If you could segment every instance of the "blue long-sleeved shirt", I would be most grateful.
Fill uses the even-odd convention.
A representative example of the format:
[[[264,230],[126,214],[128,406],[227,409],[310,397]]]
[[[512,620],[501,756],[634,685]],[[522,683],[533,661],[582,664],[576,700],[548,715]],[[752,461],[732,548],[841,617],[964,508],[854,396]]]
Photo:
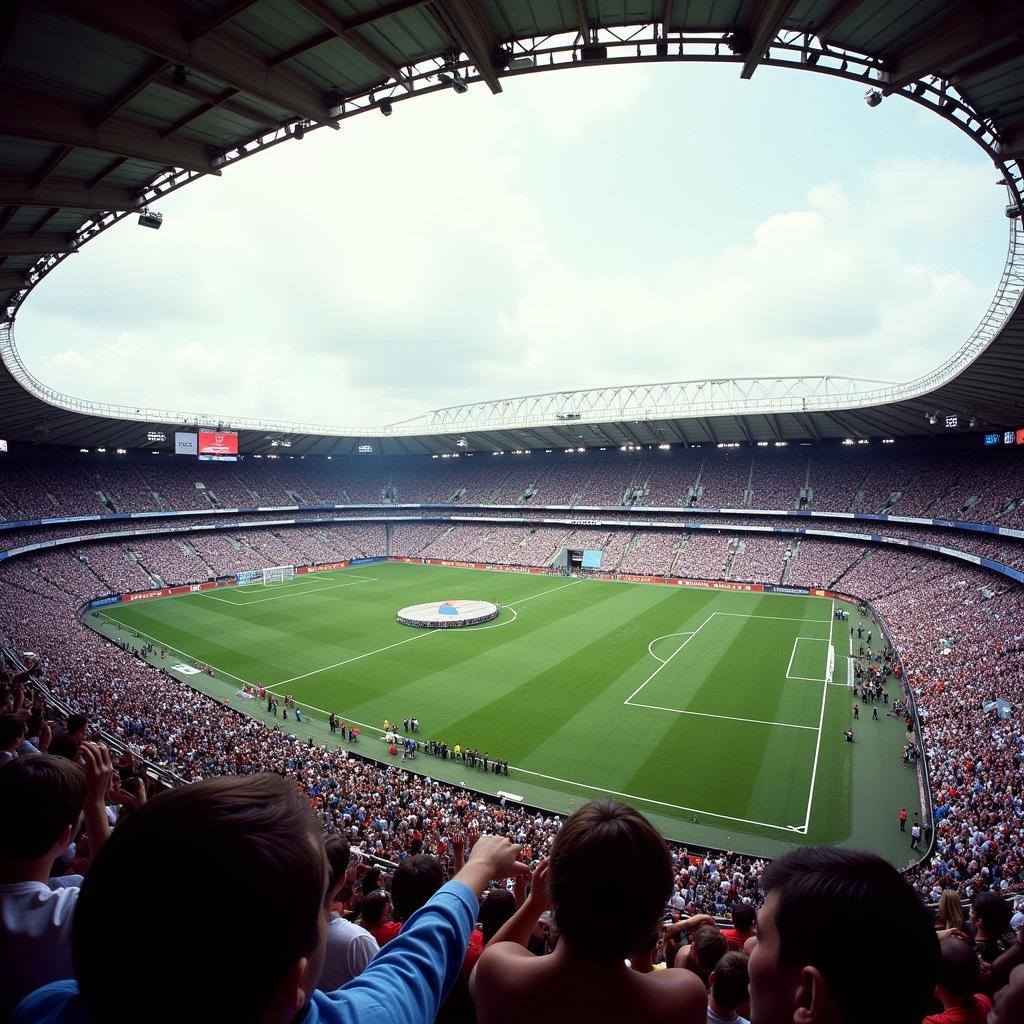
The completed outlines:
[[[455,881],[447,883],[418,911],[405,922],[401,932],[386,944],[361,975],[334,992],[316,991],[296,1020],[296,1024],[430,1024],[459,973],[478,910],[477,898],[465,885]],[[16,1009],[11,1024],[96,1024],[83,1003],[75,981],[61,981],[44,986],[25,998]]]

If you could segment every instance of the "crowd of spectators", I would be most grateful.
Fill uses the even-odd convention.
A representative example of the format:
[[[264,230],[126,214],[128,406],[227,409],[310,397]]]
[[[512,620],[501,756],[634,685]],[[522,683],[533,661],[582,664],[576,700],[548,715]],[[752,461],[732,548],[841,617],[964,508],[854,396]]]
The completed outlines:
[[[675,575],[683,577],[703,579],[724,579],[727,561],[730,555],[729,545],[732,539],[728,534],[715,532],[709,533],[694,531],[683,536],[674,570]]]
[[[754,582],[780,583],[785,566],[785,555],[791,544],[790,538],[767,536],[756,534],[741,534],[735,540],[735,552],[729,567],[729,578],[737,581]]]
[[[748,507],[747,492],[753,465],[753,458],[749,452],[730,452],[715,460],[707,459],[702,463],[697,500],[693,504],[698,507],[709,508],[737,508]],[[795,500],[786,503],[785,507],[793,507]]]
[[[758,451],[754,457],[751,485],[752,495],[750,503],[751,507],[769,509],[791,509],[799,507],[800,493],[806,485],[810,455],[807,448],[770,448]]]
[[[0,628],[16,647],[45,651],[48,678],[57,693],[143,753],[189,779],[283,765],[315,759],[314,774],[295,772],[311,788],[321,771],[343,772],[335,792],[351,784],[359,794],[399,789],[398,808],[409,798],[421,840],[424,834],[423,803],[468,800],[489,823],[499,810],[451,790],[450,798],[422,794],[425,783],[394,768],[368,766],[331,752],[299,753],[288,740],[167,679],[78,626],[67,627],[79,602],[102,592],[146,588],[154,575],[169,584],[264,565],[327,561],[384,554],[384,527],[374,523],[208,533],[188,537],[83,546],[5,563],[0,572]],[[946,885],[968,895],[991,883],[1013,889],[1024,882],[1024,806],[1014,781],[1024,768],[1024,749],[1011,724],[979,709],[984,702],[1003,696],[1018,706],[1024,698],[1024,608],[1018,591],[1003,592],[992,575],[920,553],[803,539],[789,567],[787,583],[832,586],[873,599],[889,623],[920,704],[936,809],[936,854],[918,876],[919,887],[930,896]],[[723,578],[732,553],[732,578],[779,580],[790,539],[747,535],[743,552],[729,550],[737,535],[603,530],[402,523],[392,533],[407,546],[392,553],[515,564],[542,564],[560,546],[599,547],[606,552],[606,565],[644,574],[668,573],[701,578]],[[406,827],[387,816],[353,822],[321,808],[329,829],[341,825],[365,848],[393,858],[408,852]],[[60,494],[63,501],[84,502],[91,484],[114,501],[145,489],[116,488],[107,471],[92,481],[79,480]],[[714,883],[679,887],[687,910],[719,909],[729,897]],[[966,537],[982,553],[1021,564],[1019,548],[1013,541]],[[549,840],[558,820],[541,815],[546,827],[522,825],[531,844]],[[929,541],[928,529],[889,524],[893,535]],[[678,883],[691,877],[689,864],[675,876]],[[745,878],[758,866],[743,863],[738,872]],[[736,460],[735,480],[751,470]],[[811,458],[812,485],[819,488],[815,475],[819,459]],[[643,473],[634,469],[633,481],[643,483]],[[54,485],[44,473],[39,487]]]
[[[951,707],[966,709],[984,731],[997,721],[979,714],[975,701],[964,702],[963,691],[971,685],[985,687],[983,696],[1020,700],[1023,638],[999,634],[1000,657],[988,668],[981,651],[990,651],[993,623],[1005,624],[1007,632],[1020,620],[1021,600],[1015,591],[984,599],[994,578],[982,572],[931,557],[920,558],[904,551],[875,551],[843,579],[843,589],[877,598],[913,679],[924,682],[954,675],[957,686],[949,685],[943,713]],[[91,696],[83,708],[96,716],[103,713],[102,699],[110,700],[107,711],[127,713],[142,700],[176,689],[175,700],[207,701],[174,683],[154,687],[153,670],[116,650],[83,627],[63,628],[79,604],[96,593],[100,583],[91,569],[68,552],[57,551],[3,565],[4,634],[22,648],[51,650],[51,671],[58,671],[62,695],[80,704],[86,679]],[[215,769],[196,766],[197,750],[174,746],[180,735],[172,730],[165,735],[155,732],[138,748],[192,779]],[[709,548],[705,555],[723,567],[728,553],[728,535],[691,535],[678,571],[698,564],[692,545]],[[1021,770],[1021,744],[1006,737],[996,745],[1003,759],[1002,775]],[[1009,811],[1021,812],[1019,799],[1001,808],[987,828],[1011,827],[1010,838],[1020,833],[1008,824]],[[138,736],[137,722],[105,721],[114,733]],[[494,538],[499,550],[512,543],[514,557],[519,556],[513,528],[499,528],[511,534]],[[950,802],[949,784],[938,779],[934,796],[939,807]],[[73,640],[73,648],[58,658],[53,638],[61,634]],[[828,542],[805,541],[797,565],[808,564],[810,550]],[[925,719],[926,740],[940,723],[931,707]],[[648,534],[648,541],[667,556],[665,534]],[[596,544],[607,535],[576,531],[577,540]],[[262,736],[265,727],[248,722],[236,728]],[[219,760],[233,744],[213,743]],[[962,784],[954,788],[953,797],[963,799],[970,789]],[[953,723],[949,733],[963,739],[962,723]],[[334,558],[341,557],[340,538],[329,551]],[[785,544],[779,538],[758,538],[770,546]],[[957,609],[964,610],[966,621],[957,623]],[[995,860],[977,864],[994,871]],[[826,560],[840,554],[829,549],[823,556]],[[717,575],[706,562],[704,575]],[[639,559],[644,549],[639,544],[633,550]],[[488,552],[488,561],[500,560],[494,552]],[[949,644],[948,634],[964,638]],[[159,721],[163,707],[151,719]],[[198,716],[182,713],[193,722]],[[1020,841],[1008,848],[1020,850]],[[947,766],[956,762],[939,758]]]
[[[785,580],[788,585],[846,590],[845,575],[865,554],[865,548],[849,542],[831,541],[814,538],[801,538],[789,561],[788,573]]]
[[[898,446],[797,446],[721,452],[711,447],[674,452],[599,452],[465,457],[459,460],[411,459],[380,462],[369,459],[249,458],[234,464],[174,460],[122,461],[116,456],[5,461],[0,468],[0,519],[172,510],[181,511],[239,507],[361,503],[552,504],[742,507],[793,509],[800,506],[802,488],[810,486],[813,510],[881,512],[961,518],[1019,527],[1024,516],[1024,498],[1017,450],[975,451],[902,441]],[[690,500],[695,484],[700,496]]]

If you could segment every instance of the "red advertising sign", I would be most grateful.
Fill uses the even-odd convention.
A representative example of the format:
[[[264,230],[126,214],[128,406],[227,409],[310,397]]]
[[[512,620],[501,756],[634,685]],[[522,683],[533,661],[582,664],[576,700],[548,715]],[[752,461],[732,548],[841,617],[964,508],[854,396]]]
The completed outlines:
[[[1020,445],[1024,443],[1024,428],[1016,430],[1016,444]]]
[[[203,432],[198,433],[198,455],[238,455],[238,435],[234,432]]]

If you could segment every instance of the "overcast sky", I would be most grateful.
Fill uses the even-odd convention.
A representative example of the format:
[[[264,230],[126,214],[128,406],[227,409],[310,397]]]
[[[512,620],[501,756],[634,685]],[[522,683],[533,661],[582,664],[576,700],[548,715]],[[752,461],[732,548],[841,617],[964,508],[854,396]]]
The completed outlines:
[[[993,166],[965,136],[915,105],[895,98],[869,110],[857,85],[761,67],[751,82],[739,81],[737,67],[685,66],[582,69],[515,79],[495,98],[483,86],[396,104],[393,116],[364,115],[240,163],[159,203],[166,219],[159,233],[141,229],[129,218],[67,261],[32,297],[18,321],[17,343],[31,371],[64,393],[129,405],[359,427],[395,422],[437,406],[551,390],[708,377],[832,372],[906,381],[938,364],[960,346],[987,308],[1004,261],[1008,228]]]

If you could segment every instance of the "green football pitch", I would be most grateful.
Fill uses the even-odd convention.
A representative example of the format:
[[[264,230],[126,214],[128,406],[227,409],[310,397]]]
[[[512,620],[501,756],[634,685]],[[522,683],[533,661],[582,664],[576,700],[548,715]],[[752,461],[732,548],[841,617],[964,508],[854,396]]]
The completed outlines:
[[[921,810],[917,775],[900,763],[905,728],[881,706],[877,722],[867,709],[852,723],[850,627],[860,620],[835,621],[831,599],[700,589],[382,562],[302,576],[281,583],[227,588],[115,606],[86,618],[94,628],[135,648],[150,639],[159,647],[149,658],[196,687],[270,723],[264,704],[238,695],[243,682],[293,696],[304,712],[301,724],[289,719],[288,730],[319,742],[334,742],[325,722],[330,711],[361,728],[357,751],[387,761],[382,724],[418,716],[419,737],[472,747],[509,761],[509,775],[500,777],[421,753],[404,766],[437,779],[518,795],[530,803],[562,812],[604,793],[638,806],[671,838],[773,856],[796,844],[840,844],[873,848],[901,866],[910,860],[909,835],[898,829],[899,809]],[[423,631],[398,624],[394,613],[406,605],[464,599],[498,602],[501,615],[485,626]],[[215,676],[194,673],[192,662],[210,665]],[[842,732],[853,725],[856,742],[846,743]]]

